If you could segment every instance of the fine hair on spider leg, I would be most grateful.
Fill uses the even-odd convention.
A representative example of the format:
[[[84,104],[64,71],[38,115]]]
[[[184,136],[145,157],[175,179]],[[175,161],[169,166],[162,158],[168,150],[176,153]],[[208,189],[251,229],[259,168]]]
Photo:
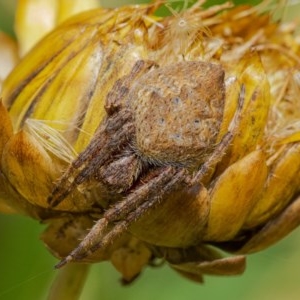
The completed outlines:
[[[126,115],[126,113],[121,116],[117,115],[110,119],[109,121],[102,124],[103,130],[98,131],[102,134],[96,134],[90,144],[87,151],[82,152],[60,179],[58,183],[54,188],[51,195],[48,198],[48,202],[51,208],[57,206],[68,194],[92,175],[96,166],[103,164],[108,159],[110,154],[109,149],[117,147],[128,141],[129,137],[132,133],[133,129],[131,125],[127,126],[126,121],[130,118],[130,114]],[[71,181],[69,180],[72,173],[74,179]],[[74,177],[73,171],[76,172]],[[117,140],[118,145],[115,144]]]
[[[136,221],[148,211],[152,207],[158,203],[164,195],[185,181],[185,169],[179,170],[173,167],[162,167],[159,175],[155,177],[148,182],[138,187],[133,191],[124,199],[114,205],[106,211],[101,219],[97,221],[90,231],[82,241],[77,248],[72,251],[69,255],[56,265],[56,268],[60,268],[69,262],[79,260],[90,255],[98,249],[107,247],[115,238],[123,233],[127,229],[129,225]],[[105,233],[108,226],[113,223],[116,223],[111,230]]]

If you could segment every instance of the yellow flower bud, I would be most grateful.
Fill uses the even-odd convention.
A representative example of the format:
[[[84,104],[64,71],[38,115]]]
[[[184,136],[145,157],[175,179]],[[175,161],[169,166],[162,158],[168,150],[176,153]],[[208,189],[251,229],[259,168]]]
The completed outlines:
[[[158,18],[155,13],[164,1],[156,1],[150,5],[126,6],[116,9],[98,9],[84,12],[61,23],[51,31],[54,16],[60,20],[86,7],[78,7],[80,1],[73,1],[70,11],[65,9],[67,1],[55,2],[59,10],[41,8],[51,20],[47,26],[38,28],[41,32],[34,32],[31,41],[27,37],[32,26],[30,12],[36,1],[20,2],[18,21],[20,46],[23,53],[33,46],[4,81],[2,92],[0,135],[0,210],[4,212],[21,212],[50,224],[41,237],[52,253],[63,260],[56,267],[61,267],[72,261],[95,262],[109,259],[128,283],[146,266],[156,258],[164,258],[172,268],[188,278],[201,282],[203,274],[235,275],[245,270],[245,255],[265,248],[276,242],[299,225],[299,153],[299,44],[293,36],[295,28],[287,29],[272,20],[270,11],[263,14],[260,6],[231,7],[228,3],[203,9],[201,0],[179,12],[169,7],[171,16]],[[218,249],[232,253],[233,257],[224,257]],[[94,1],[87,1],[87,8],[94,7]]]

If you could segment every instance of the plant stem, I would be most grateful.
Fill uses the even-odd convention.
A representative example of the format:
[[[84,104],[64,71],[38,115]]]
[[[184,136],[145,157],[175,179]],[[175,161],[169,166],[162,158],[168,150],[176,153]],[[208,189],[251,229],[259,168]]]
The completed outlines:
[[[87,277],[90,265],[86,264],[80,264],[72,263],[67,265],[63,268],[59,270],[51,286],[47,300],[56,300],[60,299],[69,300],[74,300],[79,299]]]

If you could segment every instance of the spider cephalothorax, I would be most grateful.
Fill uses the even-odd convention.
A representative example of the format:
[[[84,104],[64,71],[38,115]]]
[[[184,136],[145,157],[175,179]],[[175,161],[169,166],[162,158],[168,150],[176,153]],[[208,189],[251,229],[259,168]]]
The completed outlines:
[[[118,80],[107,97],[106,105],[107,117],[100,125],[96,134],[88,146],[72,164],[57,184],[49,200],[50,206],[55,206],[79,185],[92,181],[100,185],[112,199],[122,199],[108,209],[79,246],[59,266],[71,260],[77,260],[106,245],[152,208],[155,204],[182,189],[188,191],[193,188],[201,186],[201,181],[209,169],[213,168],[226,151],[230,143],[238,118],[233,118],[233,126],[217,145],[217,140],[222,120],[225,100],[224,71],[220,65],[204,62],[180,62],[173,65],[160,67],[149,61],[137,61],[130,74]],[[183,239],[185,247],[194,242]],[[108,229],[111,224],[115,224],[112,228]]]

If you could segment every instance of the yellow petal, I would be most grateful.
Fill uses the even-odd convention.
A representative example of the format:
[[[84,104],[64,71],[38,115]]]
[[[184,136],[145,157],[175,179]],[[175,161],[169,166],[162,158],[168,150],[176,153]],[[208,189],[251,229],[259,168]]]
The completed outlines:
[[[142,270],[148,263],[150,259],[152,254],[148,248],[144,244],[144,243],[133,237],[128,243],[128,244],[123,246],[113,252],[110,259],[112,263],[115,267],[122,275],[125,280],[129,282],[139,274]]]
[[[30,50],[36,43],[59,23],[72,15],[85,10],[97,7],[98,5],[97,0],[86,0],[84,1],[78,0],[19,0],[17,8],[15,28],[20,47],[20,55],[22,56]]]
[[[286,236],[290,233],[296,228],[300,225],[300,197],[298,197],[283,211],[279,215],[278,217],[272,219],[268,222],[237,252],[242,253],[253,253],[264,249],[274,244]]]
[[[18,60],[18,56],[17,51],[18,53],[16,42],[8,36],[2,32],[0,32],[0,93],[2,88],[2,83],[9,73],[13,68],[16,64]]]
[[[0,120],[1,118],[0,127],[0,158],[1,158],[5,144],[6,144],[12,135],[13,134],[13,130],[11,121],[9,115],[7,111],[3,105],[1,101],[0,102]],[[0,161],[0,168],[1,166],[1,159]]]
[[[6,156],[7,152],[6,150],[7,146],[13,138],[13,130],[11,122],[7,111],[3,105],[1,101],[0,103],[0,160],[0,212],[7,213],[22,213],[28,214],[35,218],[38,218],[38,211],[33,206],[28,203],[26,199],[22,197],[10,183],[6,177],[6,172],[4,171],[6,167]]]
[[[54,27],[56,20],[57,0],[19,0],[16,13],[16,18],[15,29],[19,42],[19,46],[20,56],[22,56],[30,50],[37,42],[42,37]]]
[[[5,146],[2,157],[2,171],[4,175],[10,183],[18,192],[21,195],[31,203],[37,205],[44,207],[48,206],[46,199],[50,192],[55,175],[58,176],[57,172],[53,168],[52,160],[42,147],[29,135],[25,131],[20,131],[19,133],[13,136]]]
[[[178,265],[172,264],[171,267],[181,272],[181,274],[199,282],[199,277],[201,282],[201,274],[218,275],[228,275],[226,276],[239,275],[245,272],[246,264],[246,260],[245,256],[235,256],[229,257],[219,258],[211,261],[191,262],[179,264]],[[191,278],[192,274],[195,276]]]
[[[300,182],[299,174],[300,164],[300,143],[285,146],[285,149],[279,158],[273,162],[269,168],[268,178],[263,191],[260,196],[260,200],[248,217],[246,222],[245,227],[251,228],[263,223],[281,211],[291,199],[296,192],[300,190],[299,186]]]
[[[96,76],[95,72],[91,73],[89,80],[85,79],[80,82],[80,68],[85,59],[91,60],[82,70],[82,74],[86,74],[92,64],[97,68],[97,61],[101,65],[101,46],[91,42],[91,38],[94,34],[94,30],[90,29],[80,34],[80,28],[73,28],[63,33],[63,39],[60,31],[54,33],[37,48],[24,59],[17,66],[4,83],[3,92],[3,99],[10,112],[13,119],[15,128],[19,129],[27,117],[31,117],[27,111],[31,112],[33,107],[37,105],[44,106],[43,114],[35,118],[41,119],[45,118],[49,120],[58,120],[66,123],[73,119],[72,113],[82,99],[91,89]],[[72,76],[77,76],[77,81],[72,86],[78,94],[76,97],[64,97],[65,89],[71,81]],[[60,106],[64,106],[72,103],[67,110],[64,108],[59,109],[56,114],[51,113],[57,108],[53,105],[49,115],[46,118],[44,112],[48,110],[52,100],[56,100],[56,104],[61,102]],[[54,97],[52,88],[48,91],[53,81],[59,75],[59,79],[63,79],[64,84],[60,87],[59,83],[56,97]],[[90,57],[91,51],[91,47],[94,52],[98,51],[98,55]],[[47,97],[40,97],[46,92]],[[53,84],[57,89],[56,80]],[[79,89],[86,87],[83,92]],[[60,114],[63,110],[63,117]],[[53,48],[53,52],[48,50]],[[71,115],[66,118],[66,114]],[[82,50],[87,47],[86,51]]]
[[[79,0],[56,0],[59,6],[58,9],[58,13],[57,22],[60,23],[71,16],[84,11],[98,7],[99,7],[100,3],[100,1],[96,0],[83,0],[85,1]]]
[[[123,22],[128,21],[134,10],[131,6],[123,10],[112,10],[98,9],[81,14],[68,20],[39,43],[32,52],[28,53],[6,80],[3,87],[3,100],[11,115],[15,130],[22,128],[28,118],[57,121],[55,129],[67,131],[69,140],[78,152],[82,151],[89,141],[105,114],[104,105],[107,94],[118,79],[125,75],[129,74],[133,66],[137,60],[147,58],[145,47],[140,45],[141,39],[135,40],[135,28],[144,28],[139,19],[135,23],[124,26],[119,26],[117,30],[111,32],[111,28],[116,25],[116,21]]]
[[[234,237],[241,228],[247,216],[259,199],[257,196],[261,192],[267,176],[267,168],[265,162],[265,157],[262,151],[257,150],[249,154],[226,169],[214,185],[210,192],[211,196],[211,205],[207,230],[204,239],[208,241],[225,241]]]
[[[243,108],[241,112],[241,120],[230,150],[227,157],[229,165],[241,158],[255,149],[262,139],[269,112],[270,101],[269,88],[267,78],[259,57],[257,54],[253,54],[246,57],[239,63],[233,73],[233,77],[238,79],[240,86],[244,85],[245,91],[245,96]],[[221,137],[228,126],[227,124],[232,117],[235,109],[237,100],[236,95],[236,87],[237,83],[235,81],[228,88],[225,107],[224,118],[220,135]]]
[[[5,145],[2,156],[2,172],[9,185],[18,193],[27,201],[32,205],[44,208],[49,208],[47,199],[53,188],[54,181],[60,177],[62,166],[56,158],[51,157],[38,140],[24,130],[20,130],[17,134],[13,135]],[[76,191],[64,200],[61,204],[57,206],[57,210],[78,211],[85,211],[90,209],[94,202],[89,196]]]
[[[7,111],[4,107],[1,101],[0,103],[0,121],[1,119],[0,126],[0,212],[5,213],[13,213],[16,211],[8,204],[9,202],[9,198],[10,198],[5,191],[5,184],[6,184],[5,180],[1,174],[1,167],[2,155],[4,147],[12,135],[13,131],[12,129],[12,125]]]

